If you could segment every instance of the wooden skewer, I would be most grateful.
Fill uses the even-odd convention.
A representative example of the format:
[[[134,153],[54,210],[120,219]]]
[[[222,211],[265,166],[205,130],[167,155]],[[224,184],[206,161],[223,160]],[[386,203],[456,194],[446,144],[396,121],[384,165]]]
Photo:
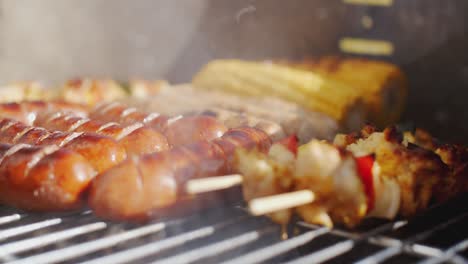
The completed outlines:
[[[302,191],[297,191],[257,198],[250,200],[247,208],[252,215],[262,215],[274,212],[299,206],[311,203],[315,200],[315,194],[309,190],[300,190]],[[213,191],[227,189],[242,184],[243,180],[243,176],[239,174],[211,177],[189,180],[186,184],[186,192],[189,194],[198,194]]]
[[[298,191],[275,195],[253,199],[249,203],[248,208],[250,213],[257,216],[295,207],[311,203],[315,200],[315,195],[312,191],[308,190],[302,190]]]
[[[188,194],[198,194],[202,193],[230,188],[241,184],[243,180],[242,175],[238,174],[229,175],[214,177],[210,177],[190,180],[187,182],[185,187]]]

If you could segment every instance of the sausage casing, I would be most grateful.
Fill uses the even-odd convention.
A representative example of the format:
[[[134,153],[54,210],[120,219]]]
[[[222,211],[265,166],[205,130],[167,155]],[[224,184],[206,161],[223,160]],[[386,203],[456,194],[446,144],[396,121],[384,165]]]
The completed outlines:
[[[58,130],[72,132],[88,132],[108,136],[118,141],[121,146],[126,150],[127,154],[133,155],[137,155],[161,151],[168,149],[169,145],[166,138],[163,134],[140,123],[136,123],[128,126],[121,126],[120,124],[112,122],[107,123],[92,119],[75,116],[73,114],[57,112],[59,113],[52,113],[40,114],[35,124],[35,125],[53,130]]]
[[[169,145],[174,146],[189,144],[202,140],[211,140],[219,137],[224,134],[227,130],[226,126],[215,118],[206,115],[186,116],[188,117],[179,116],[171,118],[155,113],[145,113],[117,102],[102,105],[90,112],[90,117],[98,120],[109,121],[114,121],[123,124],[131,124],[136,122],[140,122],[161,132],[165,135],[168,141]]]
[[[91,180],[95,176],[95,171],[85,158],[75,152],[54,146],[46,146],[42,147],[23,144],[14,145],[0,144],[0,201],[4,204],[26,210],[43,211],[58,211],[79,208],[82,204],[82,193],[88,186]]]
[[[0,122],[0,142],[12,144],[23,143],[34,145],[56,145],[61,147],[65,147],[69,149],[77,152],[87,159],[93,167],[99,172],[101,172],[115,165],[126,158],[126,152],[116,141],[108,137],[95,134],[79,133],[67,133],[58,131],[50,132],[45,129],[29,126],[20,122],[9,119],[2,119]]]
[[[202,141],[185,146],[176,147],[168,151],[152,154],[144,155],[137,158],[127,159],[116,167],[112,168],[96,177],[90,190],[89,203],[97,215],[105,218],[129,220],[143,220],[158,210],[174,205],[180,198],[185,196],[184,185],[188,180],[196,178],[223,175],[236,172],[231,163],[235,148],[253,148],[257,147],[262,151],[268,150],[271,143],[270,138],[262,131],[252,128],[229,129],[221,138],[210,141]]]
[[[42,112],[59,111],[63,111],[72,112],[77,115],[83,116],[87,116],[87,110],[84,106],[77,104],[56,101],[52,102],[44,101],[24,101],[26,102],[12,103],[4,103],[0,104],[0,117],[11,118],[20,121],[29,125],[32,125],[36,118],[38,113]]]

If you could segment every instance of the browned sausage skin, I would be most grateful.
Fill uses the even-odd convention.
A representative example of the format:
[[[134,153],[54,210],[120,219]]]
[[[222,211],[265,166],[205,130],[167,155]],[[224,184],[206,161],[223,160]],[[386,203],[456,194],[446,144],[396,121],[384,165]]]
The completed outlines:
[[[136,123],[126,126],[122,126],[117,123],[111,122],[108,123],[82,117],[78,117],[71,113],[56,112],[54,113],[49,113],[39,114],[35,124],[37,126],[43,127],[52,130],[58,130],[72,132],[89,132],[111,137],[124,147],[128,154],[133,155],[137,155],[167,150],[169,147],[166,137],[161,133],[153,129],[146,127],[140,123]]]
[[[109,103],[104,103],[99,105],[89,113],[90,118],[103,121],[110,122],[114,121],[126,125],[132,124],[136,122],[140,122],[156,129],[160,129],[165,126],[166,122],[170,119],[170,117],[156,113],[148,113],[139,111],[135,108],[131,107],[119,102],[113,102]]]
[[[204,115],[199,115],[197,116],[190,116],[170,119],[162,129],[163,133],[167,138],[170,143],[174,146],[178,146],[193,143],[202,140],[212,140],[221,137],[228,129],[220,122],[216,118]]]
[[[117,102],[103,104],[90,112],[90,117],[95,119],[109,122],[114,121],[123,124],[133,124],[139,122],[149,127],[151,127],[163,133],[171,146],[178,146],[193,143],[202,140],[211,140],[222,136],[227,130],[226,126],[213,117],[205,115],[189,116],[186,117],[178,116],[170,118],[156,113],[145,113]]]
[[[108,137],[94,134],[80,133],[67,133],[58,131],[50,132],[42,128],[29,126],[17,121],[5,118],[0,120],[0,142],[11,144],[23,143],[35,145],[56,145],[60,147],[64,147],[77,152],[87,159],[96,171],[101,172],[109,168],[114,166],[126,158],[126,153],[124,149],[112,139]]]
[[[82,205],[82,199],[81,194],[87,187],[96,173],[84,157],[75,152],[55,146],[32,146],[25,144],[10,145],[6,144],[0,144],[0,201],[4,204],[26,210],[41,211],[59,211],[78,208]]]
[[[262,151],[267,151],[271,143],[270,138],[262,131],[252,128],[239,128],[229,130],[220,138],[210,141],[202,141],[185,146],[176,147],[168,151],[128,159],[117,166],[97,176],[94,180],[90,191],[89,204],[98,216],[110,219],[133,220],[144,220],[158,210],[175,204],[179,198],[184,197],[183,187],[188,180],[195,178],[229,174],[234,172],[231,161],[236,147],[257,148]]]
[[[17,120],[29,125],[32,125],[36,118],[37,114],[41,112],[58,111],[63,111],[72,112],[76,115],[83,116],[87,116],[87,110],[84,106],[77,104],[63,102],[57,101],[27,101],[23,102],[19,102],[5,103],[0,104],[0,117],[11,118]]]

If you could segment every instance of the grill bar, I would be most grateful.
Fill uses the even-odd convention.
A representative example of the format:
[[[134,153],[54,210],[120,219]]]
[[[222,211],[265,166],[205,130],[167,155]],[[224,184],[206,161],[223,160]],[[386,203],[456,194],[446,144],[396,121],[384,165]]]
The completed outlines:
[[[321,263],[344,253],[352,249],[355,243],[354,241],[350,240],[346,240],[333,245],[324,249],[289,262],[287,263],[289,264],[312,263]]]
[[[235,264],[252,263],[256,263],[264,261],[292,250],[297,247],[307,243],[317,237],[329,232],[329,228],[321,228],[316,230],[307,232],[307,233],[301,235],[284,241],[255,251],[223,263],[224,264]]]
[[[121,251],[115,254],[83,262],[81,263],[92,264],[103,264],[107,263],[112,264],[123,263],[131,261],[145,257],[152,254],[155,254],[166,249],[182,245],[188,242],[205,237],[212,235],[220,229],[237,222],[238,222],[246,217],[242,217],[231,221],[224,222],[219,224],[203,227],[174,236],[138,247],[126,250]]]
[[[258,230],[245,233],[213,244],[190,251],[168,258],[164,259],[160,261],[153,262],[153,264],[181,264],[194,262],[198,260],[218,254],[225,251],[230,250],[255,241],[260,238],[263,234],[273,232],[276,228],[271,227],[262,230]]]
[[[61,231],[52,233],[45,235],[23,240],[18,241],[3,245],[0,248],[0,258],[3,258],[5,260],[12,260],[12,254],[16,254],[25,251],[45,246],[77,236],[89,233],[105,228],[106,224],[102,222],[97,222]]]
[[[434,258],[427,259],[423,261],[420,262],[420,264],[433,264],[442,263],[451,259],[455,257],[463,259],[461,256],[457,256],[457,253],[464,250],[468,249],[468,239],[466,239],[456,244],[450,248],[441,256]]]
[[[22,215],[18,214],[13,214],[11,215],[0,217],[0,225],[1,225],[13,222],[21,219]]]
[[[279,227],[270,223],[266,218],[249,216],[241,207],[220,207],[184,218],[171,217],[157,222],[137,226],[119,223],[106,223],[95,218],[89,211],[59,215],[31,215],[2,210],[4,216],[0,216],[0,222],[5,228],[0,231],[0,260],[11,263],[80,263],[93,264],[124,263],[225,263],[223,264],[276,262],[296,263],[323,262],[331,260],[337,262],[350,261],[360,263],[378,263],[392,260],[397,262],[408,261],[424,263],[466,263],[466,251],[468,247],[468,234],[457,234],[457,241],[439,243],[436,235],[446,235],[445,229],[452,228],[456,231],[467,232],[463,224],[468,218],[468,212],[464,209],[452,211],[445,215],[441,215],[441,208],[431,209],[418,219],[389,222],[377,221],[365,223],[357,229],[352,230],[336,228],[330,229],[302,222],[295,223],[291,227],[300,233],[285,240],[280,240]],[[430,219],[430,223],[424,222],[424,229],[416,222]],[[452,203],[447,207],[456,208]],[[460,203],[461,208],[467,207]],[[412,231],[415,225],[417,231]],[[433,217],[434,211],[437,217]]]
[[[462,219],[465,218],[468,213],[464,213],[459,216],[439,224],[427,230],[407,239],[401,244],[397,246],[384,249],[378,252],[373,255],[369,256],[358,262],[360,264],[374,263],[378,263],[390,258],[407,250],[411,252],[418,253],[422,255],[431,256],[438,256],[442,254],[439,249],[434,255],[434,249],[428,250],[428,247],[415,245],[413,244],[417,241],[422,240],[437,231],[443,229],[452,224],[453,224]]]
[[[114,264],[123,263],[142,258],[152,254],[155,254],[166,249],[178,246],[190,241],[211,235],[215,232],[215,228],[212,226],[197,229],[162,241],[157,241],[144,246],[127,250],[114,254],[100,258],[89,261],[82,262],[82,264],[106,264],[104,263]]]
[[[16,236],[31,232],[37,230],[54,225],[60,224],[63,220],[59,218],[52,218],[54,219],[49,219],[26,225],[24,225],[0,231],[0,241]]]
[[[166,223],[158,223],[142,227],[126,232],[113,235],[92,241],[75,245],[61,249],[51,251],[16,261],[10,262],[15,264],[26,263],[34,263],[38,264],[43,263],[54,263],[74,258],[95,251],[113,246],[120,243],[146,235],[160,231],[166,227]]]

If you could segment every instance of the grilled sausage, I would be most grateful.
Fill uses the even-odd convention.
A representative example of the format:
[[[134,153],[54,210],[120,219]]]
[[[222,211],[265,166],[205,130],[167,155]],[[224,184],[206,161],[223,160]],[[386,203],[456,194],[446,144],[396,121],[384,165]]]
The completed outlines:
[[[119,144],[109,137],[93,134],[82,133],[50,132],[42,128],[29,126],[20,122],[9,119],[2,119],[0,122],[0,142],[12,144],[23,143],[35,145],[56,145],[61,147],[65,147],[78,153],[87,159],[96,171],[101,172],[115,165],[126,158],[126,152]]]
[[[211,140],[219,137],[228,130],[226,127],[214,117],[203,115],[185,117],[179,116],[171,118],[155,113],[146,113],[138,111],[136,108],[130,108],[123,104],[116,102],[108,104],[105,104],[98,107],[90,113],[90,117],[99,120],[110,122],[114,121],[123,124],[133,124],[139,122],[162,132],[166,137],[171,146],[178,146],[195,142],[201,140]]]
[[[116,102],[106,103],[99,105],[94,109],[90,113],[90,118],[103,121],[110,122],[118,122],[124,125],[132,124],[136,122],[140,122],[153,128],[160,129],[165,126],[166,122],[170,119],[170,117],[156,113],[149,113],[138,111],[136,108],[130,107],[122,103]]]
[[[165,136],[156,130],[146,127],[142,123],[137,123],[125,127],[113,122],[107,123],[73,115],[74,114],[57,112],[55,113],[51,113],[39,114],[37,119],[35,125],[52,130],[58,130],[72,132],[87,132],[96,133],[101,135],[108,136],[118,141],[119,144],[123,146],[128,154],[138,155],[143,154],[161,151],[169,148],[167,140]]]
[[[101,174],[94,180],[90,191],[89,204],[98,216],[111,219],[136,220],[144,220],[159,210],[175,204],[180,197],[185,197],[183,187],[187,181],[194,178],[228,174],[233,172],[232,161],[233,155],[236,148],[257,148],[262,151],[266,152],[271,144],[270,138],[262,131],[252,128],[240,128],[229,130],[220,138],[209,141],[201,141],[190,145],[177,147],[168,151],[130,158],[113,168]]]
[[[10,145],[6,144],[0,144],[0,201],[4,204],[26,210],[43,211],[58,211],[79,208],[82,204],[81,194],[87,187],[95,174],[95,171],[84,157],[73,151],[55,146],[32,146],[25,144]]]
[[[0,104],[0,117],[11,118],[20,121],[29,125],[32,125],[38,113],[42,112],[55,111],[65,111],[72,112],[76,115],[83,116],[87,116],[87,110],[84,106],[77,104],[63,102],[57,101],[52,102],[40,101],[24,101],[26,102],[15,103],[4,103]]]

